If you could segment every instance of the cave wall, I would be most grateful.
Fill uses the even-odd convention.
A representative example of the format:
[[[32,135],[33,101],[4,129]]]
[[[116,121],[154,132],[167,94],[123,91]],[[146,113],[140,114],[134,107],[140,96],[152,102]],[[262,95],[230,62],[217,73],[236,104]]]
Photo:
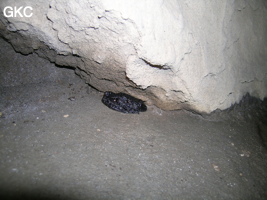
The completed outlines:
[[[42,83],[40,84],[55,83],[73,83],[78,77],[74,74],[73,70],[68,69],[64,68],[56,67],[55,64],[46,59],[42,58],[35,53],[27,55],[23,55],[20,53],[16,53],[12,47],[8,42],[1,38],[0,39],[0,84],[0,88],[8,90],[8,88],[13,87],[21,87],[33,84],[37,84]],[[77,83],[78,81],[74,82]]]
[[[31,6],[33,15],[29,17],[5,17],[3,11],[0,15],[0,35],[11,43],[16,51],[26,54],[34,53],[58,65],[74,67],[79,75],[94,87],[102,91],[111,90],[115,92],[125,92],[144,100],[149,105],[153,104],[165,110],[186,109],[208,113],[218,109],[226,109],[234,103],[239,102],[246,93],[261,99],[267,96],[267,26],[266,22],[267,14],[267,1],[244,1],[240,0],[226,1],[192,1],[175,1],[151,0],[138,1],[130,0],[126,1],[92,0],[69,1],[63,0],[41,0],[33,1],[22,0],[18,2],[14,0],[5,0],[0,3],[1,12],[7,6]]]

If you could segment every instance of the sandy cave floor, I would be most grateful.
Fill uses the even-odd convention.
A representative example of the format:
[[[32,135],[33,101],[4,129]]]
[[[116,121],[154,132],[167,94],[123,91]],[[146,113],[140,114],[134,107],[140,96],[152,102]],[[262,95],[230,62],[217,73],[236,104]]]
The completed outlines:
[[[184,111],[162,111],[153,107],[148,107],[148,111],[140,114],[124,114],[109,109],[101,103],[102,94],[82,84],[47,82],[49,83],[31,84],[19,87],[1,87],[0,92],[0,154],[1,158],[0,171],[0,199],[71,199],[75,200],[86,199],[253,199],[267,199],[267,150],[263,146],[255,125],[247,122],[234,122],[230,120],[207,120]]]

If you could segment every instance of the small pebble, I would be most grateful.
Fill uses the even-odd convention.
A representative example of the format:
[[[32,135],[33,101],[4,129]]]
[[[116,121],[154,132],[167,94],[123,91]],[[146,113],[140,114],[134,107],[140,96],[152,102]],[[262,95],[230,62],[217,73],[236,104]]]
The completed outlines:
[[[215,171],[220,171],[219,167],[218,166],[213,164],[213,167]]]
[[[68,100],[73,101],[75,100],[75,97],[69,97]]]

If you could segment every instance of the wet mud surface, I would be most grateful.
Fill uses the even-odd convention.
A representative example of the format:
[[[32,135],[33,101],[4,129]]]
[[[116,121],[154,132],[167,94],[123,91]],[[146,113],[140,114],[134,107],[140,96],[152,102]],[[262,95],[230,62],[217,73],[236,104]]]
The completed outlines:
[[[163,111],[154,107],[148,107],[146,112],[132,115],[114,111],[105,106],[101,101],[103,94],[92,89],[77,77],[69,70],[56,68],[53,64],[33,54],[25,56],[15,53],[11,46],[0,39],[0,145],[0,199],[14,199],[18,200],[41,199],[71,200],[106,199],[207,199],[267,199],[267,154],[266,143],[267,139],[266,103],[246,96],[241,103],[223,112],[217,111],[209,115],[193,114],[187,111]]]
[[[0,171],[0,199],[154,199],[266,199],[267,169],[267,151],[259,134],[257,120],[263,121],[265,104],[245,103],[245,108],[252,107],[253,112],[243,109],[237,105],[230,110],[206,116],[195,115],[187,111],[164,111],[150,106],[146,112],[133,115],[113,111],[102,104],[101,99],[104,94],[89,88],[83,82],[52,82],[9,87],[1,87],[0,108],[0,154],[1,158]],[[259,110],[254,109],[259,106],[264,106]]]

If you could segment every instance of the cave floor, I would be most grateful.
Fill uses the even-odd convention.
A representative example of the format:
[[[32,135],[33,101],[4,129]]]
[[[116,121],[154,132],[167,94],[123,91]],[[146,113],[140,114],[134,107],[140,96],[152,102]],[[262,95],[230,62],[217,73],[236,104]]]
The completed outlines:
[[[18,87],[6,87],[0,89],[0,154],[1,158],[0,173],[0,199],[71,199],[75,200],[86,199],[230,199],[267,199],[267,152],[262,144],[255,125],[243,122],[235,123],[230,120],[207,120],[184,111],[162,111],[153,107],[148,107],[148,111],[140,114],[124,114],[109,109],[101,103],[102,94],[88,87],[73,83],[40,83]]]

